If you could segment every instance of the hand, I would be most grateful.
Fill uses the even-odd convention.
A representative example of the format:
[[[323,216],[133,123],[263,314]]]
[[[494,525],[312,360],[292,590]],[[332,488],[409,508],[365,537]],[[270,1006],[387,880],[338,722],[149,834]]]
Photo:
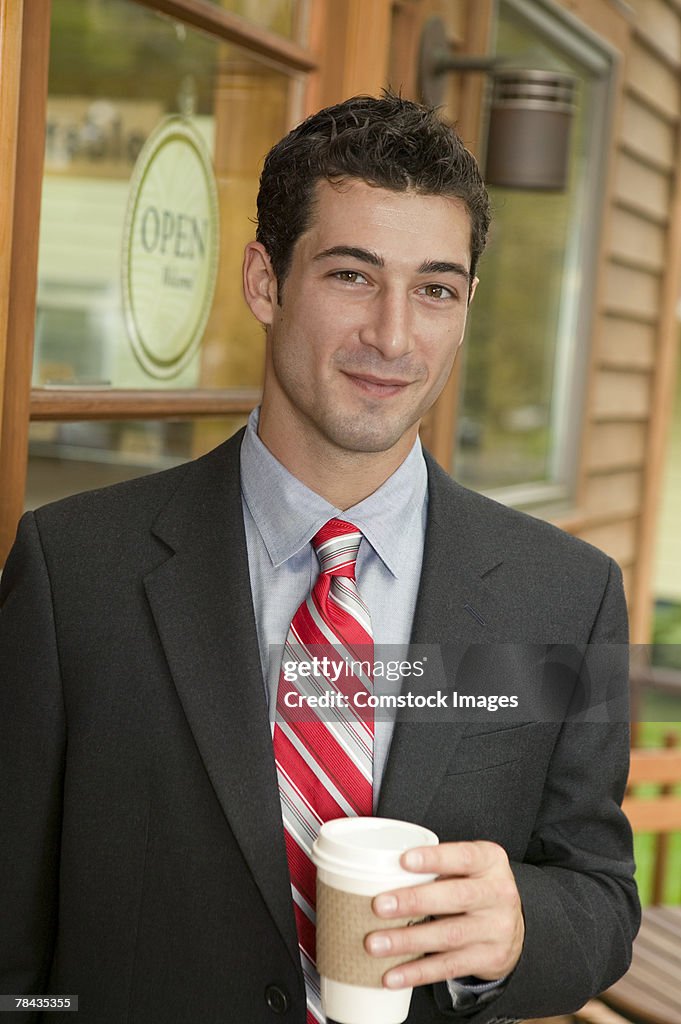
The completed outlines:
[[[498,844],[484,841],[439,844],[406,851],[401,858],[401,866],[416,872],[437,873],[440,877],[432,882],[380,894],[373,899],[373,912],[383,918],[432,918],[422,924],[372,932],[366,938],[364,947],[376,957],[418,955],[418,959],[389,970],[383,977],[384,986],[396,989],[473,975],[482,980],[500,980],[514,969],[520,957],[524,939],[524,921],[520,898],[506,853]]]

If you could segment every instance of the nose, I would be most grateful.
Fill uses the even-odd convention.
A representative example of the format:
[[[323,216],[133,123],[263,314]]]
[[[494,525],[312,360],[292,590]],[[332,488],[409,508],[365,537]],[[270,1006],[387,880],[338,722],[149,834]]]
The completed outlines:
[[[366,319],[360,332],[360,339],[362,343],[377,349],[386,360],[393,360],[405,355],[413,349],[413,330],[412,315],[408,295],[399,292],[395,289],[385,289],[371,304],[366,313]]]

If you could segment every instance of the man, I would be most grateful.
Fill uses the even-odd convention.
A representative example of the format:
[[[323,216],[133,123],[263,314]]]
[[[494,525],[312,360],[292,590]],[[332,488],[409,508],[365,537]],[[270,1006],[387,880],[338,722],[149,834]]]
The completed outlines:
[[[373,909],[384,924],[365,939],[371,957],[415,956],[382,976],[386,988],[415,987],[409,1021],[464,1019],[479,1024],[572,1010],[624,973],[638,921],[629,830],[619,808],[627,770],[627,726],[614,723],[375,722],[336,777],[321,748],[335,741],[330,723],[315,739],[282,716],[281,646],[297,653],[319,633],[344,645],[348,629],[365,644],[529,643],[622,644],[627,636],[620,572],[607,557],[550,527],[458,487],[419,449],[418,423],[443,389],[462,339],[488,223],[487,197],[473,158],[432,111],[390,96],[350,100],[311,117],[272,149],[261,178],[257,240],[245,248],[243,293],[268,337],[262,405],[245,431],[189,466],[57,503],[25,516],[2,580],[0,630],[2,697],[2,907],[0,966],[3,993],[78,993],[81,1022],[233,1022],[321,1020],[314,964],[314,914],[306,876],[309,841],[296,834],[295,815],[324,820],[314,801],[333,802],[339,813],[371,813],[421,822],[440,836],[440,846],[405,854],[405,867],[440,875],[435,882],[377,896]],[[411,928],[391,928],[391,918],[424,917]]]

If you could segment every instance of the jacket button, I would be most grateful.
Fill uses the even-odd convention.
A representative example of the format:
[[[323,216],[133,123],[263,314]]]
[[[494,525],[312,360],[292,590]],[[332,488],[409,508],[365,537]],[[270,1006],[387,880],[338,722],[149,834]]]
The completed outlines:
[[[275,1014],[281,1015],[287,1012],[290,1006],[290,1000],[288,994],[285,989],[278,985],[274,984],[269,984],[265,990],[265,999],[268,1006]]]

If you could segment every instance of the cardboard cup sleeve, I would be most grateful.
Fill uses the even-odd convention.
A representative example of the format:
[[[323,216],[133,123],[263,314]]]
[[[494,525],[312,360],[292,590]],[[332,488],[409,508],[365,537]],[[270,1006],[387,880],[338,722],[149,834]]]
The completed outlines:
[[[376,958],[369,955],[364,948],[364,939],[368,933],[378,930],[420,923],[423,919],[403,918],[386,920],[374,915],[371,905],[373,897],[346,892],[327,885],[317,878],[317,967],[320,974],[329,979],[349,984],[378,988],[382,988],[382,978],[387,970],[416,958],[412,955]]]

